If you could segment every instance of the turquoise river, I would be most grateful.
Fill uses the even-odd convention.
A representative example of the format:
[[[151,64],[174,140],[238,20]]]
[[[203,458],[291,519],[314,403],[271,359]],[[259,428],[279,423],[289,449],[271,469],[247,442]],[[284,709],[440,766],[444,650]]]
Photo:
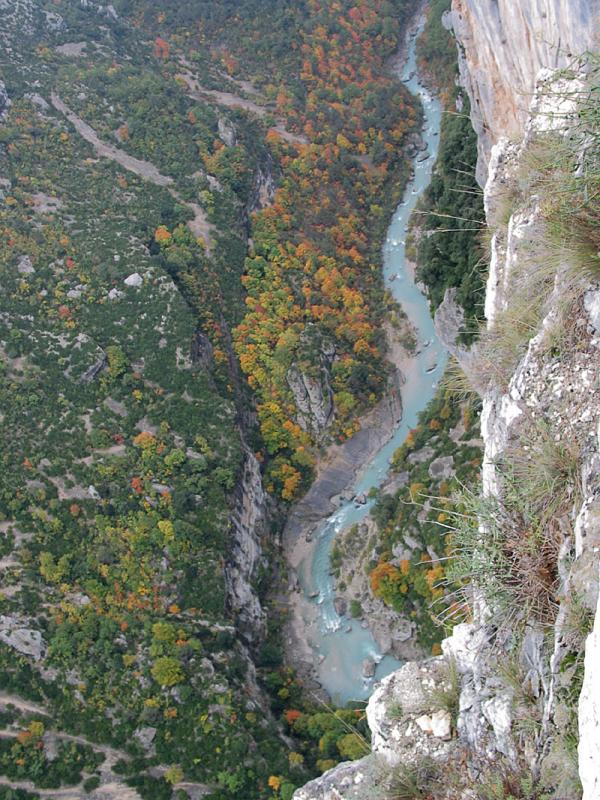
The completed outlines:
[[[399,75],[410,91],[420,98],[424,111],[423,139],[428,150],[417,153],[414,164],[414,175],[391,221],[383,250],[383,266],[386,285],[404,309],[417,331],[420,351],[404,374],[405,380],[402,389],[402,419],[392,437],[360,472],[352,488],[356,495],[381,485],[386,479],[392,454],[404,441],[409,430],[416,425],[419,414],[432,398],[446,363],[446,354],[435,333],[426,298],[417,287],[405,262],[405,243],[409,219],[419,196],[428,185],[438,150],[441,115],[441,105],[420,82],[417,71],[415,49],[416,35],[422,28],[423,21],[408,34],[406,59],[399,69]],[[315,532],[316,548],[299,567],[300,585],[307,599],[318,607],[318,620],[307,635],[313,652],[320,682],[337,703],[368,698],[374,683],[401,665],[392,656],[382,656],[370,632],[361,626],[359,621],[339,618],[334,607],[334,586],[330,571],[330,553],[336,534],[361,521],[367,514],[373,501],[364,506],[345,501]],[[364,659],[373,659],[377,664],[375,678],[368,680],[362,677]]]

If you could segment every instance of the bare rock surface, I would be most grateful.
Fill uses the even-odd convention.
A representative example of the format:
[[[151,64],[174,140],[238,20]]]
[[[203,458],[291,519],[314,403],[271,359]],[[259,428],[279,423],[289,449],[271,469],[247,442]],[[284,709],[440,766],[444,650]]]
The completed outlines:
[[[593,632],[588,636],[585,652],[585,676],[579,702],[579,770],[583,791],[583,800],[596,800],[600,795],[600,681],[598,677],[600,673],[600,598],[599,600]]]
[[[29,628],[21,621],[14,617],[0,615],[0,640],[21,654],[32,658],[37,662],[43,657],[46,647],[44,640],[40,631]]]
[[[260,538],[265,531],[267,523],[267,515],[266,510],[267,498],[263,487],[259,465],[253,453],[247,450],[245,454],[243,473],[236,490],[235,505],[232,517],[232,539],[228,561],[225,568],[225,576],[228,592],[228,603],[235,615],[240,633],[247,639],[253,639],[264,626],[265,615],[252,583],[261,564],[262,554]]]
[[[593,48],[600,18],[600,0],[452,0],[452,24],[461,46],[459,60],[462,80],[471,98],[471,118],[478,137],[479,154],[478,177],[483,184],[492,147],[501,137],[520,138],[524,130],[539,69],[567,67],[573,57]]]
[[[447,663],[443,656],[419,663],[410,662],[378,683],[367,705],[367,716],[372,733],[372,753],[361,760],[339,765],[295,792],[292,800],[382,800],[387,800],[394,796],[390,788],[390,771],[400,765],[408,767],[424,756],[441,762],[452,756],[456,748],[456,740],[452,740],[452,726],[449,712],[438,707],[432,693],[435,686],[444,688],[447,680]]]

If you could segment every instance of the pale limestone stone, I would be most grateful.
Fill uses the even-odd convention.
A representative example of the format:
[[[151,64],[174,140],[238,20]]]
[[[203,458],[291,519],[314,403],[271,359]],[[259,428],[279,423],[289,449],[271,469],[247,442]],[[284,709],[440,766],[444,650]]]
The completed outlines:
[[[588,637],[585,649],[585,675],[579,702],[579,773],[583,789],[583,800],[597,800],[600,795],[600,597],[593,631]]]
[[[130,275],[124,279],[124,284],[131,287],[140,287],[143,283],[143,279],[141,275],[137,272]]]

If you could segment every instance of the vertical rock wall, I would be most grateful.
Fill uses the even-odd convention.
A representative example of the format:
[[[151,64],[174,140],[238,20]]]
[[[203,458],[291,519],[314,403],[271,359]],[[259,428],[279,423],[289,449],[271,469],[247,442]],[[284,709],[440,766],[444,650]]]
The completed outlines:
[[[225,575],[228,592],[228,604],[236,619],[238,630],[247,641],[255,641],[263,631],[265,620],[265,615],[253,584],[257,577],[262,558],[261,537],[266,531],[268,522],[267,499],[262,483],[259,465],[253,453],[246,448],[242,475],[236,491],[236,499],[234,511],[232,515],[232,533],[229,560],[225,567]]]
[[[538,72],[542,68],[562,68],[569,64],[572,58],[597,45],[600,22],[600,0],[452,0],[452,22],[459,44],[459,62],[462,80],[470,96],[472,122],[478,136],[479,150],[478,180],[483,184],[492,147],[501,137],[520,138],[525,126]]]

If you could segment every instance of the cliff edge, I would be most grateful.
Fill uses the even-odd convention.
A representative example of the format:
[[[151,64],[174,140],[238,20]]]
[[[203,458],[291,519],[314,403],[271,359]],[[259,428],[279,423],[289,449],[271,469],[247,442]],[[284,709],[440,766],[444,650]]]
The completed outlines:
[[[539,70],[543,68],[559,69],[568,66],[574,57],[594,48],[597,43],[600,14],[600,0],[452,0],[451,22],[459,43],[459,64],[462,81],[470,96],[472,124],[478,136],[479,154],[478,177],[481,184],[485,183],[492,148],[502,136],[517,140],[524,130]]]

